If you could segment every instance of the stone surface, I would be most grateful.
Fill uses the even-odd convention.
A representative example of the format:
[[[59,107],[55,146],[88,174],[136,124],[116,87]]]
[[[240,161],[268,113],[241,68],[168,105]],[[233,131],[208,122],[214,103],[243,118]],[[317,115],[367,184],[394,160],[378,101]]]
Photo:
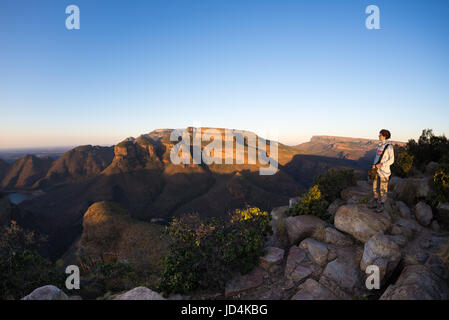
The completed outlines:
[[[308,237],[312,237],[320,240],[324,239],[324,229],[327,224],[322,220],[317,217],[310,215],[302,215],[298,216],[294,216],[285,218],[285,223],[290,244],[296,244]]]
[[[260,258],[259,263],[261,267],[268,271],[269,271],[271,267],[281,262],[284,256],[284,249],[279,248],[275,247],[268,247],[264,256]]]
[[[440,216],[449,216],[449,203],[440,203],[442,202],[438,203],[437,209]]]
[[[284,274],[285,277],[296,282],[301,280],[307,277],[317,271],[313,266],[307,265],[307,258],[306,251],[296,246],[292,246],[289,251],[289,255],[288,255],[285,267]]]
[[[338,258],[328,263],[321,275],[319,282],[325,286],[330,290],[338,297],[342,299],[351,299],[360,296],[363,289],[364,283],[362,280],[362,275],[360,270],[359,263],[362,253],[358,248],[340,248]]]
[[[396,203],[397,209],[398,207],[399,215],[403,218],[410,219],[412,216],[410,208],[402,201],[397,201]]]
[[[348,233],[360,241],[364,243],[374,235],[379,232],[385,232],[391,227],[391,218],[386,214],[382,214],[376,213],[372,210],[368,209],[365,205],[359,204],[343,205],[339,208],[335,216],[334,223],[336,228],[341,231]]]
[[[416,218],[420,224],[424,226],[428,226],[431,222],[433,217],[433,215],[431,207],[421,200],[420,202],[416,204],[415,209],[415,214]]]
[[[308,279],[298,287],[298,292],[290,300],[337,300],[338,298],[327,288],[318,282],[312,279]]]
[[[327,227],[326,229],[325,227],[325,237],[324,242],[338,246],[342,246],[343,247],[352,245],[354,242],[352,238],[331,227]]]
[[[389,286],[379,300],[447,300],[449,289],[446,282],[439,277],[424,266],[419,264],[415,265],[412,265],[405,267],[395,284]]]
[[[325,266],[327,262],[327,259],[329,251],[326,245],[312,238],[307,238],[300,243],[299,247],[308,251],[313,261],[317,264],[321,266]]]
[[[138,287],[119,295],[114,298],[114,300],[166,300],[160,294],[152,290],[145,287]]]
[[[426,165],[425,172],[428,176],[429,175],[433,176],[440,167],[440,164],[436,162],[431,161]]]
[[[375,265],[379,267],[380,273],[380,280],[381,282],[389,276],[394,270],[397,266],[400,260],[401,256],[400,248],[396,242],[393,237],[378,233],[372,237],[365,243],[363,256],[360,262],[360,268],[364,273],[368,265]]]
[[[21,299],[24,300],[66,300],[70,299],[68,297],[63,291],[56,287],[52,285],[45,285],[47,286],[40,287],[36,289],[31,293],[23,298]]]
[[[372,191],[371,186],[366,182],[368,181],[360,180],[358,182],[357,180],[357,185],[348,187],[342,190],[340,194],[341,199],[347,201],[351,200],[355,202],[358,200],[365,198],[372,197]]]
[[[394,190],[397,195],[397,199],[405,202],[409,205],[413,205],[417,199],[423,199],[427,197],[431,190],[432,177],[425,177],[423,178],[408,178],[401,181],[394,185]]]
[[[226,284],[225,289],[225,297],[233,296],[251,289],[254,289],[261,286],[263,284],[264,278],[267,274],[265,270],[259,267],[255,267],[252,271],[247,274],[243,275],[239,275],[232,279]]]

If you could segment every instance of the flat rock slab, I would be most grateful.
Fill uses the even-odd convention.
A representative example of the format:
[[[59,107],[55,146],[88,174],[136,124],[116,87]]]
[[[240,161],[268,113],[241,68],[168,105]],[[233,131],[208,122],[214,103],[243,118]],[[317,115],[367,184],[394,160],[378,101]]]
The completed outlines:
[[[375,234],[379,232],[385,233],[391,226],[391,218],[386,213],[377,213],[373,210],[369,209],[363,204],[350,204],[341,206],[337,211],[335,216],[334,223],[335,227],[339,230],[348,233],[360,241],[364,243],[370,239]]]
[[[260,257],[259,264],[261,267],[268,271],[269,271],[272,266],[275,265],[279,264],[282,260],[284,256],[284,250],[280,248],[274,247],[269,247],[267,248],[266,249],[266,254],[262,257]]]
[[[245,291],[256,288],[262,285],[266,276],[267,276],[267,272],[263,269],[259,267],[255,267],[250,273],[244,275],[240,275],[234,278],[226,284],[225,289],[225,297],[233,296]]]
[[[327,288],[323,285],[312,279],[308,279],[298,287],[298,292],[290,300],[337,300],[338,298]]]

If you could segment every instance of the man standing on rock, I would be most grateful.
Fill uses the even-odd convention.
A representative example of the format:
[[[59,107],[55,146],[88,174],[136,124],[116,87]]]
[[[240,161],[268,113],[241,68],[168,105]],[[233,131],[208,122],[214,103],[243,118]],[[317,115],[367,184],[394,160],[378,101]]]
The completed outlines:
[[[374,198],[368,202],[368,208],[376,208],[376,212],[382,212],[384,209],[384,205],[387,199],[388,184],[389,178],[391,174],[390,167],[394,162],[394,151],[393,146],[389,143],[388,139],[390,139],[391,135],[389,131],[383,128],[379,133],[379,143],[371,170],[375,170],[376,172],[373,182],[373,192]],[[377,190],[379,186],[379,191]]]

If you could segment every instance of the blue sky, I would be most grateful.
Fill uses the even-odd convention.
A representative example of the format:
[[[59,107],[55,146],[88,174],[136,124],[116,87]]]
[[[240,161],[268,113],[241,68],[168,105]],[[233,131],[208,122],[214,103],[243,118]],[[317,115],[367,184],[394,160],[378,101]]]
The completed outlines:
[[[171,0],[150,1],[48,0],[42,1],[0,0],[0,148],[54,146],[89,144],[114,144],[129,136],[136,136],[160,128],[177,128],[191,125],[234,128],[251,130],[264,136],[269,132],[277,132],[280,142],[295,144],[306,141],[313,135],[328,135],[375,138],[380,128],[390,129],[394,140],[406,141],[418,137],[423,129],[432,127],[437,134],[449,134],[449,2],[432,0],[407,1],[393,0],[384,1],[370,0],[327,1]],[[69,31],[65,27],[65,7],[71,4],[79,5],[81,13],[81,29]],[[380,30],[365,29],[365,7],[372,3],[380,8]]]

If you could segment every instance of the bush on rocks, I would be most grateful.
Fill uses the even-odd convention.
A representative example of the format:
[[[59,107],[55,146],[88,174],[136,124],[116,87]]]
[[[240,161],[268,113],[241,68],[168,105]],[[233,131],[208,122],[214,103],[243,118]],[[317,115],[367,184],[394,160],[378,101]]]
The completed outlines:
[[[271,232],[270,222],[271,216],[266,212],[261,211],[257,208],[249,208],[242,210],[236,210],[229,219],[217,218],[211,218],[207,220],[201,220],[198,214],[189,214],[179,218],[174,218],[165,231],[170,237],[170,246],[169,253],[164,262],[164,269],[158,289],[166,294],[175,293],[186,294],[198,288],[217,289],[222,289],[235,272],[247,273],[258,263],[259,259],[264,253],[263,246]]]
[[[315,185],[309,189],[309,190],[304,196],[300,203],[296,203],[294,207],[289,209],[286,213],[289,216],[308,215],[312,215],[329,222],[331,215],[327,209],[329,206],[329,202],[325,200],[323,195],[318,185]]]

